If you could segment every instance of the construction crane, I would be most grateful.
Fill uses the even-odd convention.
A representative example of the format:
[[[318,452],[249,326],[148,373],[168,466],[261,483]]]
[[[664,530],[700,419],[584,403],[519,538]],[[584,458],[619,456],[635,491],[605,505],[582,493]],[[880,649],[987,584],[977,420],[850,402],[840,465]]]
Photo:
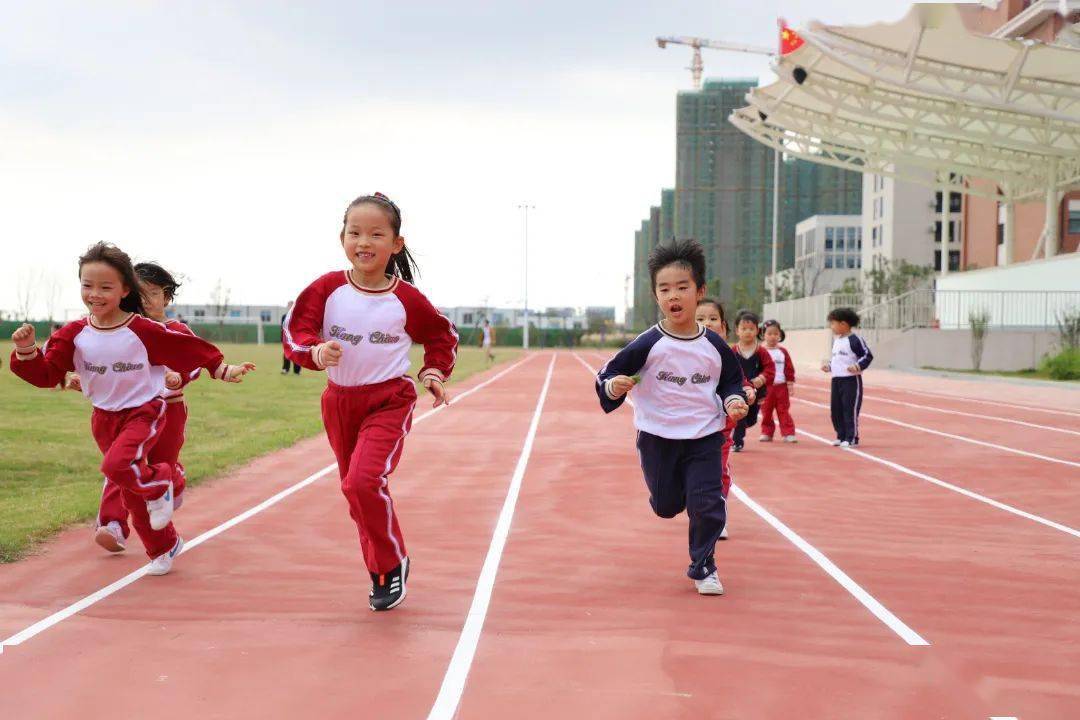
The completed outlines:
[[[688,68],[692,73],[694,89],[700,89],[702,76],[704,68],[701,52],[701,48],[732,51],[771,56],[775,56],[778,52],[774,49],[757,46],[714,41],[703,38],[680,36],[664,36],[655,38],[658,45],[662,50],[669,44],[678,44],[692,47],[694,52],[691,64]]]

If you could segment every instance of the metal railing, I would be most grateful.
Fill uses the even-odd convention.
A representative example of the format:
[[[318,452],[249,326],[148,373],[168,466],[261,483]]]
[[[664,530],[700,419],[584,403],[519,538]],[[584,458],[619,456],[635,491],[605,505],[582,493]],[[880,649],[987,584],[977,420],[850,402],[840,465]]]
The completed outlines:
[[[814,329],[827,327],[827,315],[834,307],[857,307],[863,328],[874,330],[906,330],[922,327],[937,327],[945,329],[965,329],[969,327],[971,315],[985,314],[991,328],[1053,329],[1065,314],[1080,312],[1080,290],[1053,290],[1037,291],[1013,290],[936,290],[930,287],[920,287],[891,298],[830,294],[765,304],[764,317],[777,319],[785,329]]]

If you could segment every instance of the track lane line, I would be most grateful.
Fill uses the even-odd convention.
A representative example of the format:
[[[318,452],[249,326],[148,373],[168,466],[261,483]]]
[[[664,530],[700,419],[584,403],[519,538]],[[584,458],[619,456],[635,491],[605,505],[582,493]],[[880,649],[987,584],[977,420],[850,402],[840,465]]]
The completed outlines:
[[[857,455],[871,461],[888,467],[897,471],[933,484],[1010,513],[1047,526],[1075,537],[1080,538],[1080,530],[1068,526],[1028,512],[1007,504],[917,471],[900,464],[871,454],[857,448],[837,448],[845,452]],[[826,445],[833,445],[830,440],[810,432],[797,428],[796,433],[810,438]]]
[[[1033,458],[1048,462],[1080,468],[1080,462],[1076,462],[1048,456],[1023,450],[933,429],[869,413],[861,412],[858,417],[873,419],[906,428],[961,441],[1010,453]],[[792,398],[793,401],[829,410],[831,406],[799,398]]]
[[[457,644],[449,663],[437,696],[428,716],[428,720],[452,720],[460,703],[487,615],[499,567],[511,527],[523,479],[527,468],[550,385],[558,353],[552,353],[546,376],[534,410],[532,420],[507,491],[477,583],[476,589]]]
[[[1080,431],[1045,425],[992,415],[987,415],[953,410],[883,398],[875,394],[870,399],[877,402],[910,407],[939,413],[1004,422],[1033,428],[1046,431],[1056,432],[1080,436]],[[799,387],[827,394],[831,392],[830,388],[809,383],[802,383]],[[864,392],[864,401],[867,399]]]
[[[109,584],[14,634],[0,642],[0,655],[6,646],[17,646],[128,586],[145,576],[149,567],[148,563]],[[180,554],[184,554],[207,541],[303,489],[337,468],[336,462],[321,469],[243,512],[186,542]],[[536,356],[528,355],[485,381],[461,393],[451,400],[456,403],[495,382]],[[413,419],[414,425],[444,410],[448,406],[444,405],[428,411]]]
[[[930,642],[923,637],[900,619],[813,545],[807,541],[751,497],[738,484],[732,483],[730,490],[741,501],[764,521],[808,557],[881,622],[909,645],[914,646],[929,646]],[[574,357],[595,377],[597,371],[575,352]],[[633,404],[628,396],[627,401]]]

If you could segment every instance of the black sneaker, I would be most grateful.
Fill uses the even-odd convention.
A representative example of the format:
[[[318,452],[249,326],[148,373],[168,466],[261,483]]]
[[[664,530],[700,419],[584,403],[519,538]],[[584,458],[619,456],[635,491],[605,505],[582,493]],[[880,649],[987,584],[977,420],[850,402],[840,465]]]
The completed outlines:
[[[406,595],[406,583],[409,571],[409,559],[406,557],[401,564],[388,573],[382,574],[371,573],[372,583],[372,588],[369,595],[369,606],[374,611],[384,611],[392,609],[401,603]]]

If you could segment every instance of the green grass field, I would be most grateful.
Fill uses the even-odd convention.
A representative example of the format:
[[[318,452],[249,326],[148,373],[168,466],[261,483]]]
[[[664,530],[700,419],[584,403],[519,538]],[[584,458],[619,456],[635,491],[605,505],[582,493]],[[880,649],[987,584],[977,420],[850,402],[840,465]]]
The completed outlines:
[[[89,433],[90,405],[81,393],[44,390],[28,385],[9,371],[6,353],[0,384],[0,562],[12,562],[27,553],[33,546],[70,524],[95,518],[101,489],[100,454]],[[280,375],[281,351],[278,345],[219,345],[230,362],[251,360],[259,366],[240,386],[200,379],[185,390],[190,410],[186,444],[182,456],[191,486],[254,458],[322,432],[318,397],[326,383],[324,373],[303,371],[299,377]],[[486,366],[480,348],[461,348],[453,380],[457,383]],[[514,359],[521,351],[499,348],[498,361]],[[422,349],[413,349],[414,368],[418,368]]]

